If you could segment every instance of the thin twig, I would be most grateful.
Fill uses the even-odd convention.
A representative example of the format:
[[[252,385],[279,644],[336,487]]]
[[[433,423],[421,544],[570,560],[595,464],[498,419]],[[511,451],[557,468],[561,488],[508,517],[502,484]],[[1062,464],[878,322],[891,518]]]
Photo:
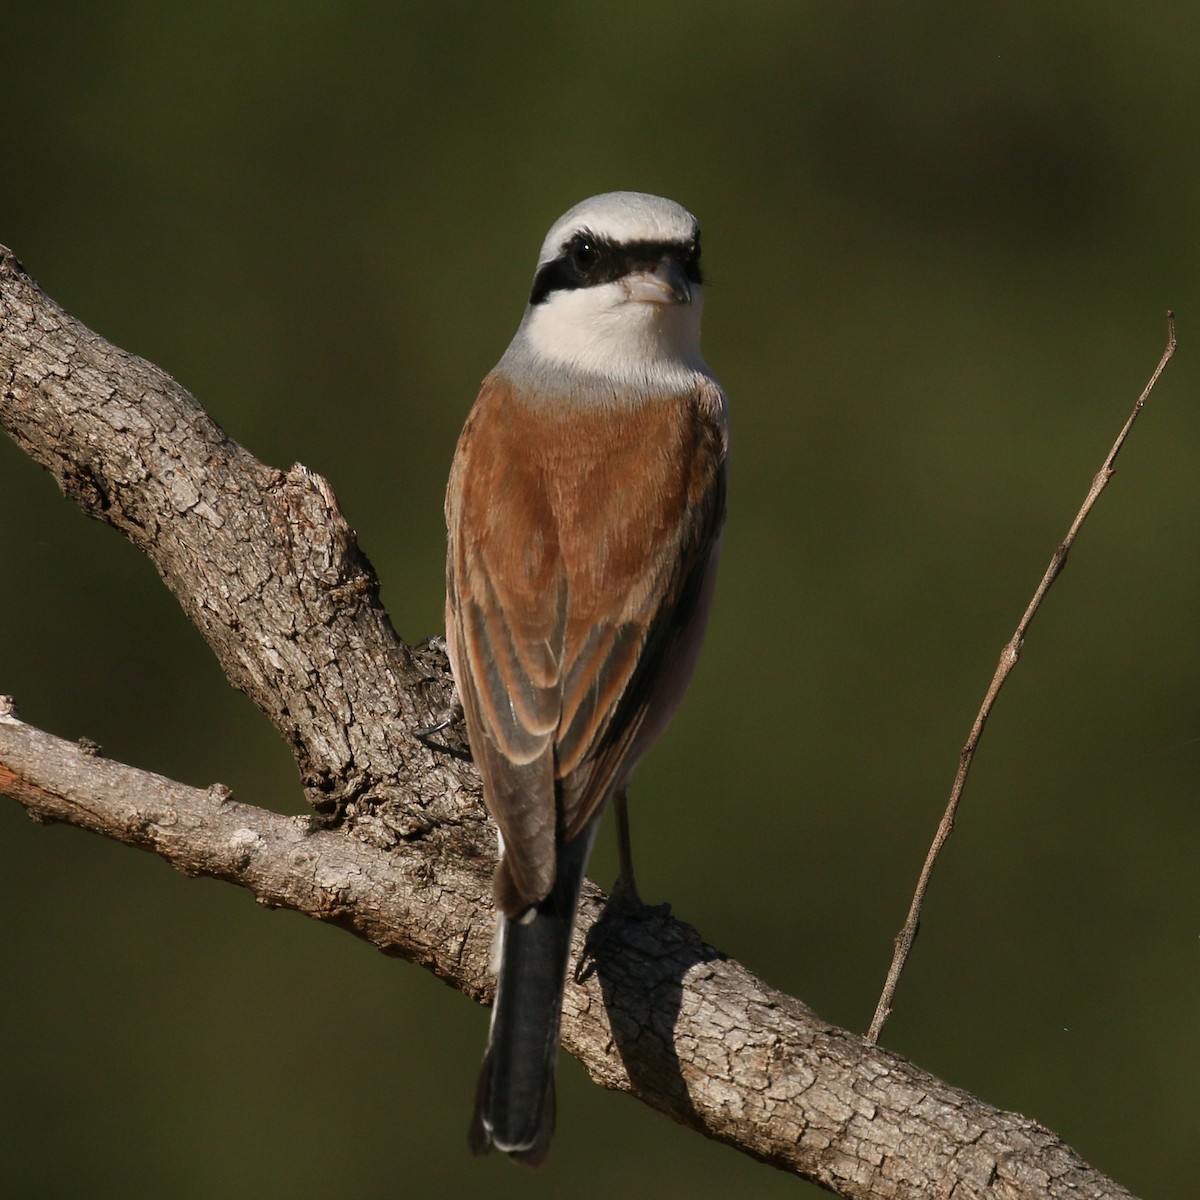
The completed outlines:
[[[933,871],[943,847],[953,830],[958,808],[975,753],[997,696],[1020,655],[1025,635],[1045,596],[1063,568],[1077,534],[1115,470],[1115,461],[1136,419],[1176,348],[1174,312],[1167,311],[1168,337],[1163,354],[1094,480],[1062,543],[1057,547],[1041,580],[1012,637],[1002,649],[997,666],[967,740],[960,753],[958,767],[947,805],[923,865],[905,923],[895,940],[895,952],[866,1039],[870,1043],[876,1043],[891,1012],[896,987],[919,929],[922,908]]]

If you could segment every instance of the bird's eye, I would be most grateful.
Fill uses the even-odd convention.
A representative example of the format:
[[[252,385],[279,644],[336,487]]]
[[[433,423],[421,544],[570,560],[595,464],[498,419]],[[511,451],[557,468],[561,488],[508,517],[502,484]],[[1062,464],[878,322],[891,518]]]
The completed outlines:
[[[586,273],[595,263],[599,254],[595,245],[591,239],[583,235],[576,235],[569,243],[568,250],[571,261],[575,268],[582,273]]]

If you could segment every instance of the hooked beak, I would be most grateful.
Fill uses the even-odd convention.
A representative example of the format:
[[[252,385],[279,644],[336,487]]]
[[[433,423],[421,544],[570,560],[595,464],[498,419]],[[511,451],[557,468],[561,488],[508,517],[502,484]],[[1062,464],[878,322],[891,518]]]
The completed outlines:
[[[680,265],[671,256],[665,256],[652,270],[633,272],[624,278],[623,283],[629,300],[658,304],[685,304],[691,301],[691,285]]]

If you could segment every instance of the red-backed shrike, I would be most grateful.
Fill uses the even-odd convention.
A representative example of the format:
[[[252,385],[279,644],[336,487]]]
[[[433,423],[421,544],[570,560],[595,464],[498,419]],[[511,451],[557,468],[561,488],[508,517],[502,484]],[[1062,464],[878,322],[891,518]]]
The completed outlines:
[[[501,854],[493,889],[500,916],[498,986],[470,1141],[477,1154],[493,1146],[532,1166],[545,1158],[554,1126],[554,1068],[572,927],[585,866],[603,808],[617,798],[624,833],[624,790],[637,762],[664,730],[692,676],[709,614],[725,507],[728,430],[726,397],[700,355],[700,230],[694,217],[675,202],[642,193],[616,192],[592,197],[569,211],[551,228],[541,251],[527,308],[513,341],[482,386],[457,447],[448,489],[447,642],[487,806],[499,829]],[[623,852],[622,875],[631,883],[629,857]]]

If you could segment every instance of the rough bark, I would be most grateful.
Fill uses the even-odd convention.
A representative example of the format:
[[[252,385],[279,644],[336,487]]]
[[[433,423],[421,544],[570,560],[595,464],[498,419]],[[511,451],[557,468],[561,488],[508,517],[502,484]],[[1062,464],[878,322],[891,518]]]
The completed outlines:
[[[0,788],[39,820],[64,821],[157,853],[186,873],[211,875],[250,889],[263,904],[291,908],[342,926],[391,953],[418,963],[480,1001],[489,998],[490,880],[496,845],[480,804],[478,782],[454,727],[446,733],[453,754],[432,749],[414,735],[449,707],[453,689],[440,647],[409,648],[396,636],[378,598],[378,582],[325,481],[299,465],[284,473],[261,464],[219,428],[188,393],[159,369],[110,345],[52,304],[7,250],[0,250],[0,424],[85,512],[116,527],[146,554],[217,656],[228,678],[266,713],[294,753],[307,794],[328,828],[237,802],[219,785],[205,792],[120,764],[22,724],[9,704],[0,706]],[[600,1085],[630,1091],[677,1121],[849,1198],[1129,1198],[1131,1194],[1089,1167],[1052,1133],[1024,1117],[995,1109],[850,1032],[832,1026],[705,944],[691,926],[661,915],[605,927],[567,993],[562,1040]],[[600,918],[604,896],[590,885],[582,903],[576,950]]]

